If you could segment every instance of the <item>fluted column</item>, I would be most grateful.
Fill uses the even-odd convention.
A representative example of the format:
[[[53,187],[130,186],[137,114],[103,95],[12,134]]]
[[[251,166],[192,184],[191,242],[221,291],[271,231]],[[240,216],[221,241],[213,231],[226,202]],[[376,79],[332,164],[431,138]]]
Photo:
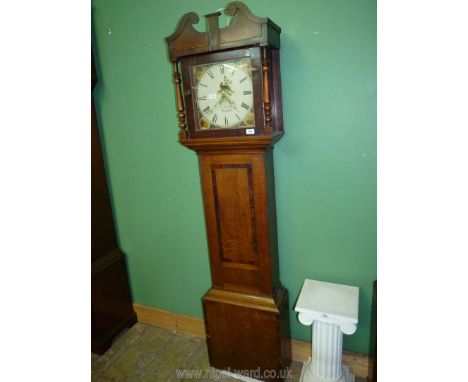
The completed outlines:
[[[313,333],[315,333],[312,342],[312,361],[311,366],[315,375],[331,380],[339,379],[342,373],[341,366],[342,342],[342,334],[338,326],[316,321],[313,325]]]
[[[343,334],[353,334],[356,330],[358,302],[358,289],[355,287],[343,286],[336,284],[325,283],[312,280],[306,280],[300,294],[296,308],[299,313],[298,320],[304,325],[313,327],[312,340],[312,356],[304,365],[301,377],[301,382],[354,382],[354,375],[349,372],[349,368],[342,364],[342,350]],[[338,311],[344,307],[350,311]]]

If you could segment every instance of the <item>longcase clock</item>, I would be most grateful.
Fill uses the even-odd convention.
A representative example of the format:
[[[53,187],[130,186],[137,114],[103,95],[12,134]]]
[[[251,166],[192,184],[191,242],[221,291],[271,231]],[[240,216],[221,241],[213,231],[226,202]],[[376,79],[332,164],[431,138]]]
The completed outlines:
[[[260,370],[262,379],[268,379],[268,375],[284,376],[290,359],[288,300],[287,290],[282,286],[279,277],[273,161],[273,147],[283,134],[279,54],[281,29],[269,19],[255,16],[242,2],[231,2],[223,12],[232,19],[228,27],[219,28],[219,11],[206,16],[207,32],[199,32],[192,27],[200,20],[196,13],[191,12],[182,17],[175,32],[166,39],[170,59],[173,65],[177,109],[180,123],[179,142],[198,154],[211,269],[212,287],[202,298],[210,362],[215,368],[235,370]]]

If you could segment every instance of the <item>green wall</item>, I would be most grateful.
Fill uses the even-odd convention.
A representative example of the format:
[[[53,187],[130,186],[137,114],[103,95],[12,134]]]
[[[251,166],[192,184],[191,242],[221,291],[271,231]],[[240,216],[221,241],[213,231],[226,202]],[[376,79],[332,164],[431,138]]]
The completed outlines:
[[[285,136],[275,147],[276,192],[281,279],[290,294],[290,302],[293,307],[304,279],[309,278],[358,286],[360,290],[359,326],[355,335],[345,336],[344,349],[367,354],[370,319],[372,282],[376,277],[376,0],[312,0],[292,1],[245,1],[255,15],[269,17],[283,29],[281,55]],[[93,0],[94,51],[101,80],[95,92],[105,150],[120,246],[128,256],[131,288],[135,302],[202,318],[201,297],[210,286],[210,274],[197,159],[195,153],[177,143],[178,125],[172,79],[164,38],[173,32],[180,17],[189,10],[203,15],[225,6],[228,0],[185,1],[137,0]],[[293,338],[310,340],[310,327],[301,326],[291,308],[290,318]],[[205,28],[203,19],[197,29]]]

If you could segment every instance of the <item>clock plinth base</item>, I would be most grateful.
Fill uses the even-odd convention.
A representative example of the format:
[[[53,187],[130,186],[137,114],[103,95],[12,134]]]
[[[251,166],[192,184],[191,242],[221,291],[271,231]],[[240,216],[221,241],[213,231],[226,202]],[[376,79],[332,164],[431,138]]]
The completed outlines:
[[[203,303],[208,350],[211,366],[232,372],[250,373],[255,379],[268,380],[265,376],[272,375],[272,370],[278,375],[287,376],[287,368],[290,364],[291,352],[289,333],[288,298],[286,289],[279,286],[272,297],[264,297],[212,288],[203,296]],[[281,379],[272,378],[277,381]]]

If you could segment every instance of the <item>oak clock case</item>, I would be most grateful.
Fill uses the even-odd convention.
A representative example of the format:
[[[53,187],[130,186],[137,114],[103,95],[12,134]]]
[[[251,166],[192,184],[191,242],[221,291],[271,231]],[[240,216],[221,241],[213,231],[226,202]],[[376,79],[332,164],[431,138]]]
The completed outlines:
[[[199,16],[192,12],[182,17],[175,32],[166,39],[169,55],[173,68],[177,109],[180,123],[179,142],[198,154],[211,272],[212,286],[202,298],[207,342],[210,364],[218,369],[257,370],[275,370],[278,377],[290,363],[290,340],[287,290],[282,285],[279,277],[273,159],[273,147],[283,134],[279,56],[279,37],[281,29],[269,19],[255,16],[242,2],[233,2],[227,5],[224,14],[233,17],[229,27],[219,28],[218,21],[220,13],[206,14],[207,32],[199,32],[191,26],[199,21]]]

